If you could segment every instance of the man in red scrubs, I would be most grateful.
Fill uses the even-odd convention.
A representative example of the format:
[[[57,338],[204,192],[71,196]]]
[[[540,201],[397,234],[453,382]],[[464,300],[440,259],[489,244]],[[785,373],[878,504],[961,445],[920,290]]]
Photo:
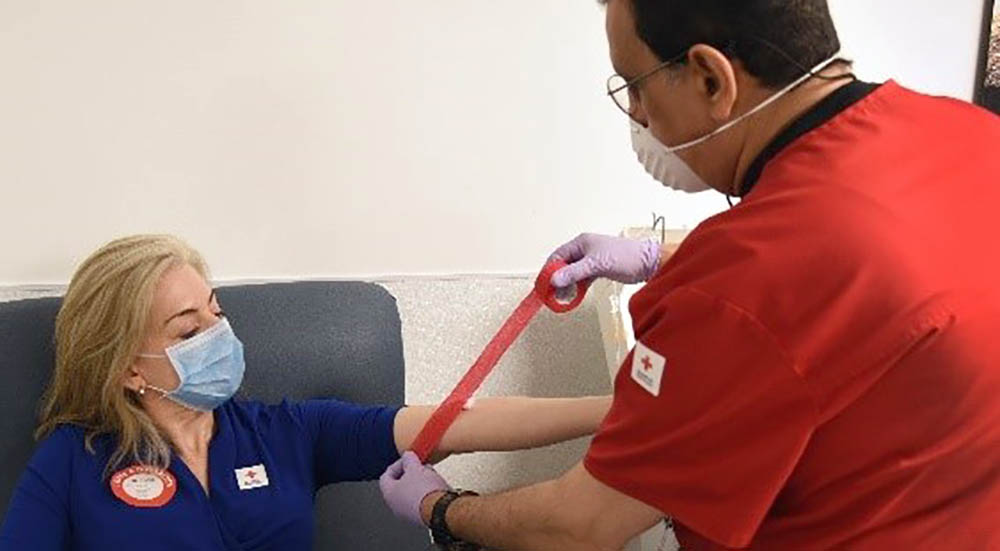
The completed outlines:
[[[409,457],[388,470],[382,481],[387,502],[400,514],[419,513],[441,542],[462,541],[497,549],[615,550],[665,516],[672,518],[683,549],[811,550],[1000,549],[1000,214],[1000,118],[967,103],[917,94],[892,81],[879,85],[857,82],[843,59],[825,0],[609,0],[606,27],[615,71],[608,93],[631,119],[634,150],[651,175],[666,185],[691,192],[712,189],[743,199],[737,206],[700,224],[673,255],[661,262],[654,245],[586,234],[556,252],[574,265],[553,277],[557,286],[596,276],[649,283],[630,302],[638,342],[616,379],[614,405],[582,463],[557,480],[493,496],[456,496],[432,470]]]

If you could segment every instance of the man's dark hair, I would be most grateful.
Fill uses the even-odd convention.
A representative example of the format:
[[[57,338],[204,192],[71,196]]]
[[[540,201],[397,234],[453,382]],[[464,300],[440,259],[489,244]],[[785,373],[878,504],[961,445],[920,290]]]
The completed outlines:
[[[747,71],[768,87],[780,87],[790,83],[810,69],[836,53],[841,46],[826,0],[614,0],[629,2],[634,16],[637,34],[662,61],[676,57],[695,44],[707,44],[742,62]],[[609,0],[598,0],[603,5]]]

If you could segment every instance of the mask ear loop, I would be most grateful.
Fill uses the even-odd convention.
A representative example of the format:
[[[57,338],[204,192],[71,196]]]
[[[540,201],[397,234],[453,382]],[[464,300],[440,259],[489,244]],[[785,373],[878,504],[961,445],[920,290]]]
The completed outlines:
[[[160,393],[159,399],[161,400],[169,395],[171,391],[168,391],[154,385],[145,382],[136,393],[140,396],[144,396],[146,388],[148,388]],[[142,358],[153,359],[169,359],[168,354],[154,354],[140,353],[135,356]]]
[[[152,385],[147,384],[143,384],[139,389],[134,391],[140,400],[145,397],[147,388],[154,390],[159,393],[159,397],[155,400],[159,401],[167,397],[167,392],[160,388]]]
[[[147,383],[143,389],[149,388],[161,394],[160,395],[159,400],[165,398],[171,392],[165,390],[161,388]]]
[[[818,74],[817,72],[803,65],[779,47],[766,39],[753,35],[747,35],[747,38],[757,41],[764,45],[785,59],[793,65],[804,72],[809,74],[811,77],[829,81],[836,81],[848,78],[853,81],[857,80],[857,76],[852,72],[841,75],[833,76],[826,76]],[[850,64],[853,61],[843,58],[831,60],[831,64],[840,61]],[[735,45],[735,42],[731,42],[731,47]]]
[[[758,36],[752,35],[747,35],[747,38],[757,41],[778,54],[810,77],[832,82],[845,79],[849,79],[852,81],[858,81],[857,77],[853,72],[849,72],[842,75],[832,76],[825,76],[818,73],[838,61],[849,63],[852,61],[841,58],[833,59],[823,67],[816,69],[811,69],[803,65],[779,47],[767,40]],[[727,54],[735,57],[737,54],[736,50],[737,44],[736,40],[730,40],[724,49]],[[742,195],[732,195],[727,192],[725,196],[730,209],[734,208],[738,203],[734,204],[733,199],[735,197],[742,200]]]
[[[161,400],[167,396],[170,392],[151,384],[147,383],[143,383],[138,390],[134,391],[139,397],[144,397],[146,393],[147,388],[155,391],[160,394],[159,399]]]

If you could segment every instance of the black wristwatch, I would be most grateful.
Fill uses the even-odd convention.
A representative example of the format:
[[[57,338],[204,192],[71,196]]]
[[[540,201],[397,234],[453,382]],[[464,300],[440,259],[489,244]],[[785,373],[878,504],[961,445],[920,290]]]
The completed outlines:
[[[479,551],[483,548],[478,545],[460,540],[451,533],[446,521],[446,513],[451,504],[460,497],[471,496],[478,496],[479,494],[470,491],[450,490],[443,495],[433,506],[429,525],[433,543],[440,549],[450,551]]]

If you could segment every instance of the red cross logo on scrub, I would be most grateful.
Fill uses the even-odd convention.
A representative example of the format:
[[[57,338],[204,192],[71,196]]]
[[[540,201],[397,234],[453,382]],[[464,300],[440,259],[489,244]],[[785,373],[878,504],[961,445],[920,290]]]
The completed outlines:
[[[641,361],[643,365],[643,370],[648,371],[652,369],[652,363],[649,357],[650,356],[644,356]]]
[[[654,396],[659,396],[660,388],[666,364],[665,357],[646,346],[641,342],[637,342],[631,359],[631,377],[639,386]]]
[[[235,471],[237,483],[240,490],[248,490],[266,486],[270,483],[269,482],[266,470],[263,464],[258,464],[234,470]]]

